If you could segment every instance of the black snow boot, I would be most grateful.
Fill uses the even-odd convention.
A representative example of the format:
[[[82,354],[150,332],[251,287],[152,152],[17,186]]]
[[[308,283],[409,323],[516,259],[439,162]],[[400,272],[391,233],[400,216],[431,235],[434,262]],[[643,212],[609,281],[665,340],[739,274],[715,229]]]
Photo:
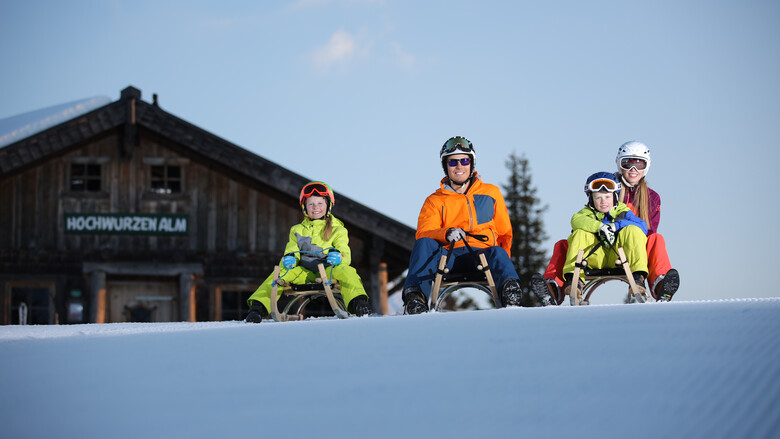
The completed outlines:
[[[502,287],[501,295],[504,306],[520,306],[522,298],[522,290],[518,279],[510,278],[505,281]]]
[[[408,315],[425,313],[429,310],[425,297],[421,290],[417,287],[408,287],[403,291],[402,296],[404,303],[404,314]]]
[[[564,286],[563,295],[571,297],[572,291],[573,277],[573,273],[565,273],[564,276]],[[577,289],[580,295],[584,293],[585,284],[582,279],[577,279]]]
[[[657,281],[654,290],[655,295],[658,301],[669,302],[673,296],[679,288],[680,280],[678,271],[675,269],[670,269],[661,279]]]
[[[353,314],[359,317],[373,313],[373,309],[370,304],[366,296],[361,295],[356,297],[351,300],[348,307],[348,311]]]
[[[534,273],[531,277],[529,284],[530,289],[539,300],[543,307],[544,306],[557,305],[557,298],[553,287],[538,273]]]
[[[646,277],[647,273],[641,272],[633,272],[632,275],[638,289],[638,294],[644,295],[646,293],[645,282]],[[629,287],[629,294],[632,293],[630,285]]]
[[[268,313],[266,309],[260,302],[256,301],[252,301],[252,304],[248,313],[246,317],[245,321],[249,323],[261,323],[262,319],[268,316]]]

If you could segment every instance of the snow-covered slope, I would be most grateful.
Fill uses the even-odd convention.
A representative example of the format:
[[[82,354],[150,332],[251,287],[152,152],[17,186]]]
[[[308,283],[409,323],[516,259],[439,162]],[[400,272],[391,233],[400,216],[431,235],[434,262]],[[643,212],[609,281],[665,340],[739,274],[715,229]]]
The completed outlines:
[[[326,319],[253,325],[236,322],[0,327],[0,436],[11,438],[200,438],[277,438],[288,433],[295,437],[465,437],[567,437],[698,438],[777,437],[780,421],[780,298],[768,299],[496,310],[341,320]]]

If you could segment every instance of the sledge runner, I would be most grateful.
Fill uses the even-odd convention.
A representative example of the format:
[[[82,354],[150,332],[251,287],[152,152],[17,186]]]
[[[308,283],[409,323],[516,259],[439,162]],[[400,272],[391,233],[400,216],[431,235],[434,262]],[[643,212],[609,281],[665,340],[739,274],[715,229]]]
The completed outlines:
[[[348,233],[342,222],[330,213],[335,203],[334,193],[326,183],[314,181],[307,184],[302,188],[299,199],[304,218],[302,222],[292,226],[280,265],[285,271],[282,276],[287,283],[296,284],[312,283],[319,276],[317,264],[323,263],[330,267],[326,270],[332,274],[332,278],[339,282],[344,303],[351,314],[361,316],[374,313],[359,276],[355,269],[349,265],[351,261]],[[250,309],[246,318],[247,322],[258,323],[269,315],[271,290],[274,277],[272,273],[248,299]]]

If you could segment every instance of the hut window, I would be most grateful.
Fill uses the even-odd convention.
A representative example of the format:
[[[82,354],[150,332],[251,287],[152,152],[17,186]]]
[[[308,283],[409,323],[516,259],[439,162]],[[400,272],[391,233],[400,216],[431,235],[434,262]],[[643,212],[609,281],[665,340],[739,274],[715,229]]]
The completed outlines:
[[[71,163],[70,184],[71,192],[101,192],[102,179],[101,174],[102,168],[101,164]]]
[[[151,167],[151,178],[150,180],[152,192],[157,193],[164,194],[181,193],[182,189],[181,168],[180,166],[170,165],[156,165]]]

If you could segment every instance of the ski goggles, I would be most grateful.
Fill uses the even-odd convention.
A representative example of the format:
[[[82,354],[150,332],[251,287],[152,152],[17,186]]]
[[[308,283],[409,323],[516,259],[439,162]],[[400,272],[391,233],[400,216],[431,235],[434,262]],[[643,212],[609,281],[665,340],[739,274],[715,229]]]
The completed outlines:
[[[626,157],[621,159],[620,164],[620,169],[628,171],[634,168],[638,171],[642,171],[646,169],[647,165],[647,161],[641,158],[631,157]]]
[[[447,163],[448,163],[449,167],[455,167],[459,164],[463,166],[467,166],[471,163],[471,159],[467,157],[466,158],[456,159],[448,159]]]
[[[302,189],[302,197],[304,198],[316,195],[328,198],[330,198],[330,192],[328,188],[324,184],[318,183],[311,183],[307,185]]]
[[[608,192],[614,192],[618,190],[616,182],[610,179],[606,178],[601,178],[591,181],[588,185],[588,190],[591,192],[598,192],[604,190]]]
[[[469,153],[473,153],[473,149],[471,143],[468,139],[461,137],[455,137],[448,139],[444,146],[444,153],[452,153],[456,151],[461,151]]]

